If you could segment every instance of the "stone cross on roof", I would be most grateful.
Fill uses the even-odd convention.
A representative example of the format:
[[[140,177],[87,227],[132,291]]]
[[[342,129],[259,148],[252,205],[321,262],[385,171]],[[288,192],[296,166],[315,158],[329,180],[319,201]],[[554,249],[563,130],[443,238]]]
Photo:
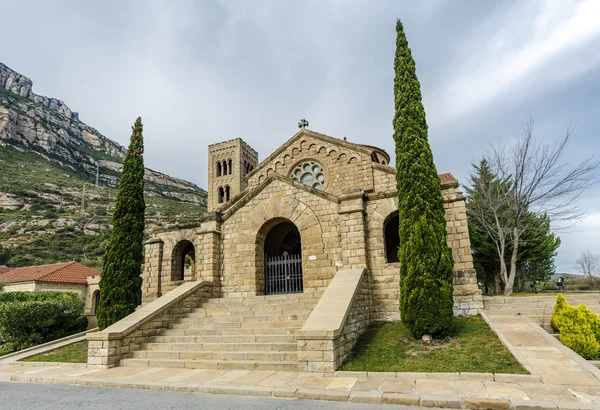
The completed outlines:
[[[298,123],[298,127],[301,129],[304,129],[309,126],[309,122],[305,119],[301,119]]]

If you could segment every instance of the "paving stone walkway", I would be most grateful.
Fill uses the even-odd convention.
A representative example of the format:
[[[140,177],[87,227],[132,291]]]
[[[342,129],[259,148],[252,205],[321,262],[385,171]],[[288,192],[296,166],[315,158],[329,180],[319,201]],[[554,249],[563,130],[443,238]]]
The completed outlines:
[[[84,365],[44,363],[17,363],[0,365],[0,381],[71,384],[111,387],[123,387],[191,392],[288,398],[311,399],[424,406],[429,407],[483,409],[600,409],[600,370],[565,348],[536,324],[520,316],[495,316],[489,319],[484,315],[490,326],[498,332],[501,340],[532,375],[509,375],[485,373],[396,373],[338,372],[332,375],[274,371],[224,370],[173,368],[147,368],[119,367],[111,369],[91,369]]]

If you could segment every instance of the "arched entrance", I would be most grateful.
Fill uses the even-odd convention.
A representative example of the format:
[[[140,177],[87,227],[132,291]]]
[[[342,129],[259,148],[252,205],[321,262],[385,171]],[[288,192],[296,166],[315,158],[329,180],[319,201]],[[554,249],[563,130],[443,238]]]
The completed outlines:
[[[195,249],[193,244],[189,241],[183,240],[174,247],[171,262],[172,267],[171,278],[172,281],[181,281],[187,278],[193,279],[195,275]]]
[[[262,249],[259,249],[264,257],[264,293],[267,295],[278,294],[299,293],[303,292],[302,260],[301,253],[301,240],[298,228],[290,221],[283,219],[270,221],[260,230],[265,233],[259,234],[259,240],[262,240]]]
[[[98,289],[94,294],[92,300],[93,298],[93,314],[96,315],[97,313],[98,308],[100,299],[100,292]]]

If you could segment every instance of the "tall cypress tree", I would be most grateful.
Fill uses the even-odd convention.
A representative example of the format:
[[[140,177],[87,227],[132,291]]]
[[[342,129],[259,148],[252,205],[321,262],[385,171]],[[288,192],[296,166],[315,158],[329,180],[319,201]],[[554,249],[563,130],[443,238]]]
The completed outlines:
[[[452,323],[453,311],[453,261],[451,251],[446,242],[447,235],[440,182],[428,141],[426,118],[414,61],[400,19],[396,26],[397,35],[394,88],[395,99],[394,136],[396,147],[396,158],[400,245],[399,249],[400,273],[400,307],[402,320],[413,335],[419,337],[425,334],[442,334],[448,331]]]
[[[113,228],[111,237],[105,255],[100,283],[100,298],[97,313],[99,327],[103,329],[109,326],[135,311],[138,304],[139,293],[141,288],[141,266],[143,262],[143,245],[145,220],[143,144],[143,126],[140,117],[134,124],[129,147],[124,162],[112,220]]]

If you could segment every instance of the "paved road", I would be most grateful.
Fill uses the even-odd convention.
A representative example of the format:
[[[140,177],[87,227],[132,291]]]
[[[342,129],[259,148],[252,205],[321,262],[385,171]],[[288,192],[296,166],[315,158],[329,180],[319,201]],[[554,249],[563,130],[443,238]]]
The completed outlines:
[[[145,410],[190,409],[231,410],[235,409],[254,410],[317,410],[321,409],[334,410],[396,410],[416,410],[416,407],[412,407],[381,405],[372,405],[305,400],[291,400],[215,395],[112,388],[103,388],[79,386],[53,385],[18,383],[0,383],[0,410],[39,410],[43,409],[78,410],[102,410],[106,409],[115,410],[130,410],[141,409]]]

